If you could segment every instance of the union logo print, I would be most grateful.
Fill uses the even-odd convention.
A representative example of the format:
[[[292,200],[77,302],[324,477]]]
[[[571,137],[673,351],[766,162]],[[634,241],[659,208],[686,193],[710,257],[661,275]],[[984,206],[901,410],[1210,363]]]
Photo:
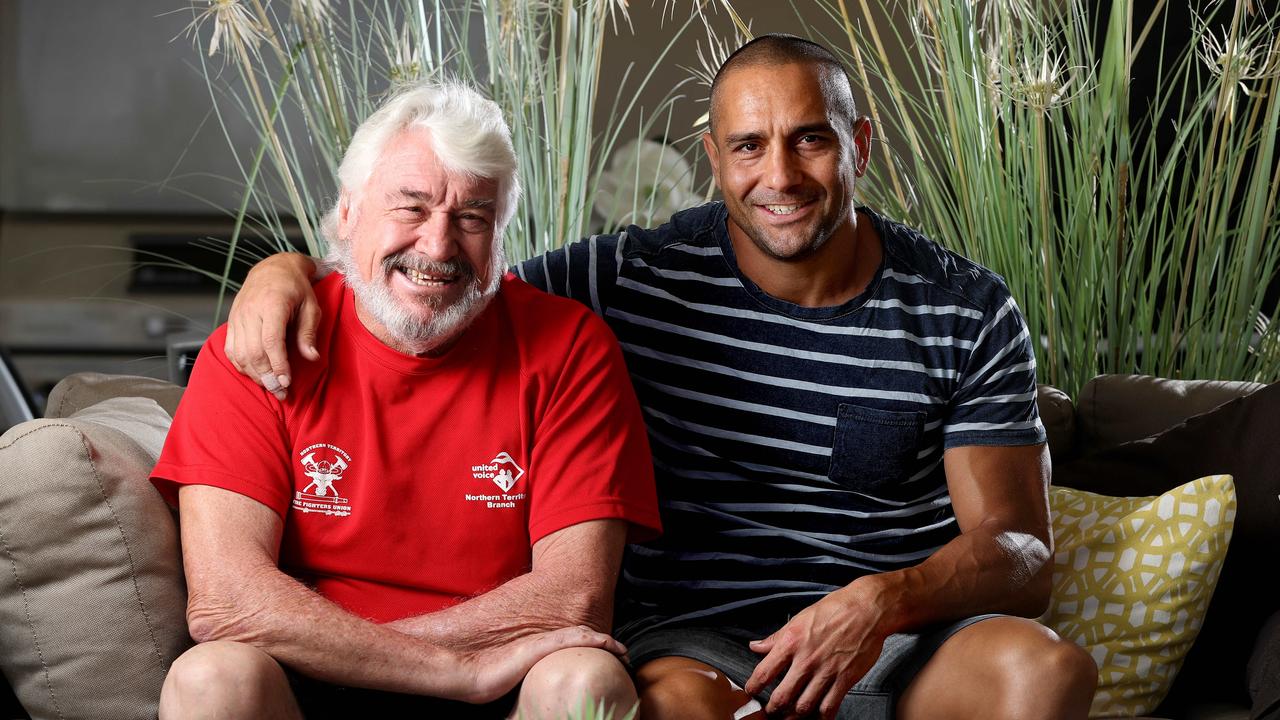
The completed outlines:
[[[309,483],[295,493],[293,508],[305,514],[318,513],[330,516],[345,517],[351,514],[350,499],[342,497],[335,483],[343,479],[343,475],[352,463],[351,456],[339,447],[326,443],[315,443],[299,452],[299,460],[305,476],[310,479]]]
[[[487,463],[472,466],[471,471],[475,479],[491,479],[505,496],[524,474],[525,470],[506,452],[501,452]]]

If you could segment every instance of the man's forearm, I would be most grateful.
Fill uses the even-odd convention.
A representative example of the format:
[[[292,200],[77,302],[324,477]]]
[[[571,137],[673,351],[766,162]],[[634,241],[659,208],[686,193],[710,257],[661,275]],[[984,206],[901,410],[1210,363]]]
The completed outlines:
[[[476,650],[498,646],[508,641],[538,632],[574,625],[584,625],[603,633],[609,633],[612,617],[613,594],[626,536],[626,524],[621,520],[610,519],[584,522],[559,530],[539,540],[534,546],[532,570],[482,594],[444,610],[391,623],[392,628],[446,647],[463,650]]]
[[[272,566],[264,565],[242,574],[234,584],[219,584],[227,589],[216,596],[192,594],[188,607],[188,620],[191,636],[199,642],[218,640],[238,641],[258,647],[279,661],[307,675],[331,683],[409,693],[461,698],[471,691],[456,680],[456,653],[423,639],[411,637],[352,615]]]
[[[386,627],[450,648],[470,650],[499,646],[515,638],[568,626],[584,625],[603,633],[609,633],[612,620],[613,587],[599,581],[594,582],[600,587],[591,587],[592,581],[560,576],[547,577],[534,571],[517,577],[492,590],[446,609],[389,623]]]
[[[868,593],[885,613],[882,620],[887,633],[909,630],[936,622],[953,620],[985,613],[1003,613],[1030,617],[1041,614],[1048,599],[1051,579],[1050,549],[1047,543],[1032,534],[979,526],[953,539],[919,565],[901,570],[861,578],[848,588]]]

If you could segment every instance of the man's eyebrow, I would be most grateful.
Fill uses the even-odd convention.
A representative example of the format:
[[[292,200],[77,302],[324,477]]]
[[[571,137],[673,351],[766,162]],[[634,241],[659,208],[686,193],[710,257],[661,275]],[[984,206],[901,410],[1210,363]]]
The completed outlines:
[[[748,131],[746,132],[728,134],[725,138],[726,144],[735,144],[743,142],[760,140],[764,135],[758,131]]]
[[[405,187],[401,187],[397,195],[422,202],[426,202],[432,199],[432,195],[428,192]]]
[[[418,201],[419,202],[430,202],[433,198],[430,192],[410,188],[406,187],[402,187],[393,195]],[[496,207],[496,200],[492,198],[474,198],[463,201],[463,207],[477,209],[490,209]]]
[[[818,122],[800,126],[792,130],[789,134],[793,136],[801,135],[818,132],[832,134],[836,132],[829,122]]]
[[[831,134],[835,132],[829,122],[815,122],[790,129],[786,135],[791,137],[818,132]],[[764,138],[764,132],[755,130],[728,134],[725,139],[727,144],[736,144],[744,142],[758,141]]]

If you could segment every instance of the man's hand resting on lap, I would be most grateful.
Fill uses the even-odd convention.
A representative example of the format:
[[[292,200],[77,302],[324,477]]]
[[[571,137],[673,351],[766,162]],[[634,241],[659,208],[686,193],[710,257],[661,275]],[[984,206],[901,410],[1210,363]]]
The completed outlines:
[[[816,713],[825,720],[833,718],[847,692],[875,663],[881,652],[886,635],[879,631],[875,607],[858,596],[853,585],[831,593],[795,616],[780,629],[765,639],[751,642],[751,650],[765,655],[744,687],[749,694],[758,695],[772,680],[779,680],[766,709],[769,717],[806,717]]]
[[[459,672],[455,676],[458,692],[450,697],[472,703],[483,703],[495,701],[517,686],[537,662],[556,651],[572,648],[599,648],[620,656],[626,652],[626,648],[609,636],[584,626],[575,626],[523,637],[505,645],[470,653],[461,653]]]
[[[290,322],[296,319],[296,339],[298,351],[306,359],[315,360],[319,357],[315,347],[315,334],[320,318],[320,312],[311,284],[318,268],[312,258],[296,253],[283,253],[268,257],[253,267],[233,302],[227,326],[225,353],[236,369],[257,382],[280,399],[284,398],[291,379],[286,340]]]

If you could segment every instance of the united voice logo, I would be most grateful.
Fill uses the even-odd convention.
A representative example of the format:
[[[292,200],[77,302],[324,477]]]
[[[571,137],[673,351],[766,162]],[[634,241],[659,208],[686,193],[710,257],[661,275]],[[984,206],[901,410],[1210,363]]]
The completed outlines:
[[[513,488],[525,474],[525,470],[506,452],[500,452],[489,462],[470,466],[473,479],[491,481],[498,487],[502,494],[464,493],[464,499],[469,502],[477,502],[489,509],[514,509],[519,501],[523,501],[527,497],[525,492],[510,493]]]
[[[487,463],[479,465],[472,465],[471,470],[474,479],[490,479],[506,495],[525,473],[524,469],[506,452],[501,452]]]

